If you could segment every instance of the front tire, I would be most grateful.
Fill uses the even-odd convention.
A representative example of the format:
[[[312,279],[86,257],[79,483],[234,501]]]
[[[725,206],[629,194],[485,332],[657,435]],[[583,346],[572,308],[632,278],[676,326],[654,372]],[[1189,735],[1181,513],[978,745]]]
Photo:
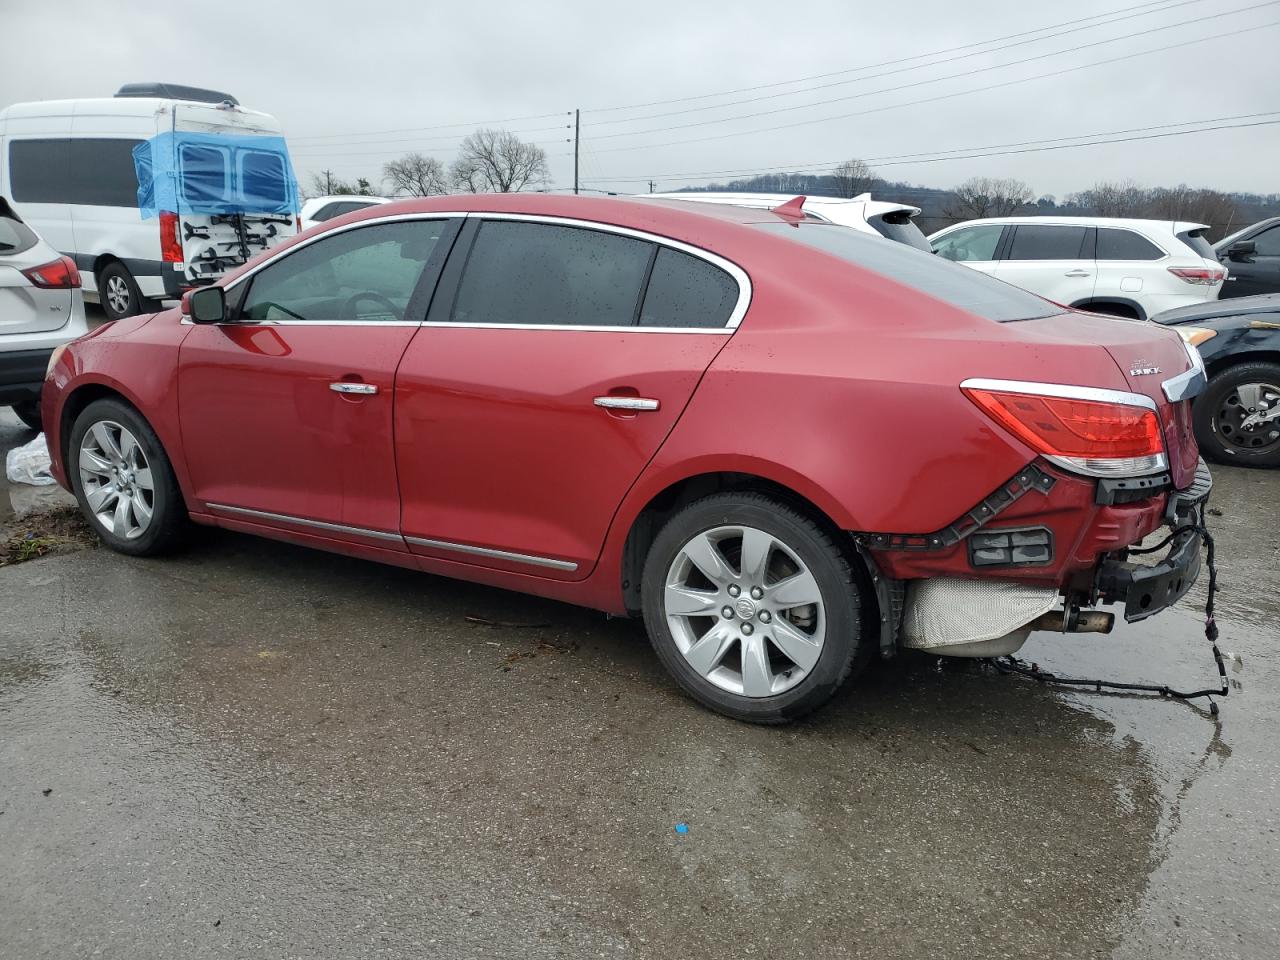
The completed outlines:
[[[190,520],[169,459],[153,429],[133,408],[116,399],[102,399],[89,404],[74,421],[67,448],[66,469],[81,509],[96,534],[112,549],[135,557],[162,554],[178,544]]]
[[[730,492],[707,497],[682,509],[663,526],[647,555],[641,586],[644,620],[655,651],[676,682],[695,699],[714,710],[742,721],[781,724],[805,715],[826,703],[871,654],[861,629],[864,589],[845,552],[809,517],[764,495]]]
[[[39,399],[25,401],[12,405],[13,412],[28,429],[38,432],[42,431],[42,420]]]
[[[1280,364],[1266,361],[1252,361],[1233,365],[1214,376],[1203,394],[1196,399],[1193,411],[1194,428],[1199,446],[1210,459],[1220,463],[1266,468],[1280,467],[1280,418],[1258,423],[1254,418],[1274,410],[1280,402]]]

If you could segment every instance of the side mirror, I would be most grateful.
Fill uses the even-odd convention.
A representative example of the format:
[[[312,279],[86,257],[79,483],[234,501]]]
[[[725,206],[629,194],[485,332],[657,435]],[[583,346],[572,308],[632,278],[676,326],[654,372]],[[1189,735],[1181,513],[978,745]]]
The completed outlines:
[[[1256,247],[1254,241],[1237,241],[1230,246],[1228,250],[1228,256],[1232,259],[1241,259],[1255,255]]]
[[[182,313],[190,317],[193,322],[199,324],[214,324],[224,322],[226,318],[225,290],[217,286],[201,287],[188,292],[182,297]]]

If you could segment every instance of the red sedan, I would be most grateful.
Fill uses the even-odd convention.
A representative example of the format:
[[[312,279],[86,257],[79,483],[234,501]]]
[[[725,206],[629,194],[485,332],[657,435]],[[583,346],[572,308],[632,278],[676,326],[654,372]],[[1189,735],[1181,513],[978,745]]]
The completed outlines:
[[[1129,564],[1125,550],[1161,526],[1197,523],[1210,484],[1190,430],[1189,399],[1203,384],[1203,368],[1176,334],[1146,323],[1076,313],[927,253],[805,218],[798,200],[773,211],[663,201],[487,195],[404,201],[350,214],[298,236],[167,311],[106,324],[53,357],[42,401],[54,469],[109,547],[138,556],[163,552],[191,520],[643,617],[655,649],[678,683],[701,702],[746,721],[781,722],[824,704],[859,665],[904,646],[969,657],[1014,651],[1033,628],[1106,629],[1109,617],[1086,608],[1119,601],[1132,621],[1166,608],[1188,590],[1199,570],[1200,536],[1185,530],[1156,565]]]

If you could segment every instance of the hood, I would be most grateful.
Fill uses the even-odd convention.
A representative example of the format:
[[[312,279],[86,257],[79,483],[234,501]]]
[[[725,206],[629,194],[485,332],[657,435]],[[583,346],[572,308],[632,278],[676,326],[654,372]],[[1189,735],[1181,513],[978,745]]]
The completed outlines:
[[[1266,294],[1264,295],[1218,300],[1176,308],[1159,314],[1152,318],[1154,322],[1163,325],[1176,325],[1186,323],[1201,322],[1235,316],[1250,316],[1258,314],[1280,314],[1280,294]]]
[[[1107,382],[1090,382],[1085,374],[1071,383],[1128,391],[1151,398],[1155,403],[1163,428],[1170,472],[1175,486],[1182,490],[1193,482],[1199,455],[1190,418],[1191,401],[1170,402],[1163,390],[1164,382],[1192,370],[1191,357],[1179,334],[1149,322],[1075,312],[1007,325],[1053,332],[1055,336],[1065,336],[1079,343],[1096,345],[1106,351],[1116,368],[1116,375],[1107,377]]]

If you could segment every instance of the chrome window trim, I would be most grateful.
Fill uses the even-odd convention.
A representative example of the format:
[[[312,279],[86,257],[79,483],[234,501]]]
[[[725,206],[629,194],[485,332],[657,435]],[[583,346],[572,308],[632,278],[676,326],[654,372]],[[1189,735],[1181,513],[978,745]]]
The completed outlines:
[[[577,570],[578,563],[496,549],[425,538],[407,536],[403,539],[411,545],[523,563],[571,572]]]
[[[1022,394],[1115,403],[1146,408],[1158,414],[1158,408],[1155,400],[1143,394],[1125,391],[1075,385],[1013,380],[981,378],[970,378],[959,384],[962,389],[977,389]]]
[[[346,533],[370,538],[403,543],[404,539],[401,534],[316,520],[295,516],[210,502],[206,504],[212,511],[263,519],[280,521],[317,529]]]
[[[672,327],[645,327],[637,325],[599,326],[488,323],[387,321],[315,321],[281,320],[268,323],[228,323],[214,325],[257,326],[411,326],[562,331],[664,333],[728,335],[737,328],[749,308],[753,290],[748,274],[735,263],[704,249],[667,237],[613,224],[552,215],[470,211],[431,211],[370,218],[330,229],[279,251],[239,276],[223,289],[228,294],[262,270],[306,246],[341,232],[379,224],[422,220],[477,219],[520,221],[588,229],[628,236],[671,248],[699,258],[727,272],[738,285],[739,295],[726,325],[714,328]],[[191,320],[184,318],[182,324],[193,325]]]

